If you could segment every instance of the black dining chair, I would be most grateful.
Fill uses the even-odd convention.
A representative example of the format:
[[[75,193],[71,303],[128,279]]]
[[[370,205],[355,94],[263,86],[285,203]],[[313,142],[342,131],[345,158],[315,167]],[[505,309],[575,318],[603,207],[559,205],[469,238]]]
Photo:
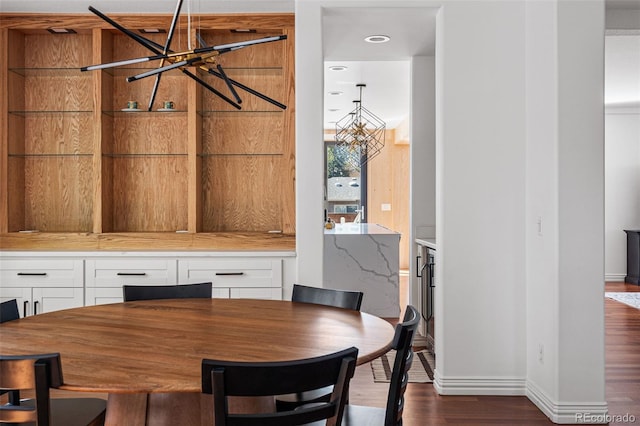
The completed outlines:
[[[204,359],[202,363],[202,393],[213,395],[214,420],[216,426],[283,426],[306,425],[340,425],[349,383],[354,374],[358,351],[354,346],[334,353],[318,357],[298,360],[274,362],[239,362]],[[333,386],[333,392],[328,400],[280,412],[242,413],[230,413],[227,398],[232,396],[249,397],[271,397],[279,394],[301,392],[325,387],[329,385]]]
[[[132,301],[162,299],[189,298],[212,298],[212,282],[205,283],[173,285],[123,285],[123,298],[125,302]]]
[[[412,348],[414,338],[419,322],[419,313],[413,306],[407,305],[402,323],[396,325],[392,349],[397,350],[393,366],[387,399],[386,408],[352,405],[346,404],[342,424],[344,426],[361,426],[366,425],[375,426],[401,426],[404,406],[404,395],[408,381],[408,372],[411,366],[414,355]]]
[[[360,310],[363,297],[363,292],[306,286],[298,284],[294,284],[293,288],[292,299],[293,302],[298,302],[311,303],[337,307],[347,309],[356,310]]]
[[[16,299],[12,299],[7,301],[0,303],[0,323],[3,323],[9,321],[15,320],[20,318],[19,311]]]
[[[359,311],[362,303],[363,296],[363,292],[306,286],[294,283],[292,297],[292,301],[297,302],[310,303],[331,306]],[[323,389],[319,389],[312,392],[282,395],[279,395],[276,399],[276,406],[278,411],[292,409],[298,406],[319,401],[325,400],[331,395],[331,387]]]
[[[0,423],[15,425],[23,424],[37,426],[95,426],[104,425],[106,410],[106,400],[98,398],[50,398],[50,388],[57,388],[63,384],[63,380],[60,353],[17,356],[0,356],[0,389],[9,390],[35,390],[35,398],[26,400],[10,401],[6,404],[0,406]]]
[[[0,324],[3,323],[19,319],[20,318],[19,311],[16,299],[13,299],[0,303]],[[14,403],[20,400],[20,394],[19,390],[0,389],[0,395],[8,394],[9,402]]]

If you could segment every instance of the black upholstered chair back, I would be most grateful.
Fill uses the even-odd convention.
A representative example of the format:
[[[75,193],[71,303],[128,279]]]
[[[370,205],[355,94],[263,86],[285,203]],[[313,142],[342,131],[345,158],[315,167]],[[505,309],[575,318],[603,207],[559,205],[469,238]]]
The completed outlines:
[[[333,289],[327,288],[313,287],[296,284],[293,285],[292,301],[299,302],[311,303],[360,311],[363,297],[363,292]]]
[[[14,320],[19,319],[19,312],[16,298],[0,303],[0,324],[5,322]]]
[[[190,298],[212,298],[212,282],[205,283],[173,285],[123,285],[123,297],[125,302],[131,301],[161,299]]]
[[[202,361],[202,393],[213,395],[215,425],[220,426],[289,426],[306,424],[327,419],[327,425],[340,425],[349,383],[354,373],[358,350],[353,347],[332,354],[308,359],[277,362],[235,362],[210,360],[206,359]],[[292,410],[254,414],[229,413],[228,409],[227,398],[233,396],[256,397],[308,391],[333,385],[333,392],[328,400],[296,408]]]
[[[403,322],[396,326],[394,338],[392,345],[396,352],[391,378],[386,408],[385,421],[385,426],[398,425],[402,425],[402,416],[404,405],[404,395],[408,381],[408,372],[414,359],[414,353],[412,349],[414,337],[417,331],[419,320],[419,313],[413,306],[408,305],[405,311]]]

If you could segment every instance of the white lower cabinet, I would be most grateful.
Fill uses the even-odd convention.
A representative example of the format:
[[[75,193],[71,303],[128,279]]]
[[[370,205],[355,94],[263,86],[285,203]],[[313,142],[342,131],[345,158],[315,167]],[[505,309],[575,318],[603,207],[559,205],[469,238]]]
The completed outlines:
[[[36,258],[28,260],[2,258],[0,262],[0,302],[16,298],[21,317],[76,307],[84,306],[84,292],[83,261],[79,259],[60,259]]]
[[[21,316],[30,315],[76,307],[123,302],[122,286],[126,284],[139,285],[168,285],[213,282],[213,298],[250,298],[279,300],[283,298],[283,271],[290,281],[295,267],[294,254],[285,253],[281,256],[256,252],[251,254],[211,253],[136,253],[54,252],[37,254],[25,252],[0,252],[0,301],[17,299]]]
[[[282,296],[282,258],[248,258],[187,258],[178,260],[178,266],[179,282],[183,284],[203,282],[213,282],[213,297],[224,298],[251,298],[280,300]]]

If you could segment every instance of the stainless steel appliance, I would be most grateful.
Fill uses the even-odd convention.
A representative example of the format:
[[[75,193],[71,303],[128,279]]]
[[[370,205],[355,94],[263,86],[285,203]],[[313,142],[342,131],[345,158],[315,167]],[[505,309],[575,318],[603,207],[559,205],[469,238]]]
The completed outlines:
[[[435,283],[434,279],[435,263],[435,243],[420,244],[420,252],[416,260],[417,266],[416,270],[417,275],[420,280],[421,313],[423,318],[423,329],[426,339],[426,344],[427,350],[435,356],[435,328],[434,301]]]

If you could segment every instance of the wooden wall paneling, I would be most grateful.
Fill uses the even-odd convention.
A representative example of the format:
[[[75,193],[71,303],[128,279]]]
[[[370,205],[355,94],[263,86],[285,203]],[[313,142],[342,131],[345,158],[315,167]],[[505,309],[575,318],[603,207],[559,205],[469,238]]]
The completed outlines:
[[[149,64],[144,63],[113,70],[114,81],[112,105],[114,118],[111,152],[112,176],[113,232],[172,232],[188,230],[188,136],[188,105],[187,80],[179,71],[164,73],[161,78],[152,112],[146,111],[156,77],[149,77],[129,84],[125,78],[148,69]],[[115,61],[150,54],[148,50],[123,35],[115,34],[113,38],[112,56]],[[155,112],[165,100],[173,100],[176,112]],[[140,112],[120,112],[129,101],[137,101]],[[177,32],[174,46],[180,49],[180,44],[186,42],[181,32]],[[164,44],[166,33],[147,37]]]
[[[112,157],[114,178],[113,209],[114,232],[174,232],[187,229],[187,156],[154,155],[134,156],[125,155]]]
[[[8,70],[5,66],[2,71],[6,73],[7,94],[3,103],[7,109],[2,112],[7,121],[2,133],[6,132],[6,143],[3,147],[3,158],[8,163],[5,170],[8,175],[5,181],[6,187],[6,200],[3,204],[7,209],[7,232],[15,232],[26,229],[25,222],[25,150],[24,146],[25,120],[24,112],[25,108],[24,94],[25,90],[24,63],[25,36],[21,31],[9,30],[5,33],[7,45],[6,51]],[[6,148],[6,157],[4,153]]]
[[[393,130],[385,130],[385,145],[376,157],[367,162],[368,171],[367,178],[368,199],[367,200],[367,222],[372,223],[376,223],[394,230],[393,217],[392,213],[393,209],[393,204],[391,211],[382,211],[381,204],[392,204],[393,196],[392,192],[393,188],[394,151],[393,138],[394,133]]]
[[[409,252],[411,244],[410,237],[409,215],[410,207],[410,190],[409,186],[410,178],[410,146],[405,143],[401,144],[393,144],[394,154],[394,166],[392,212],[393,218],[394,230],[401,233],[399,257],[400,269],[409,269]]]
[[[282,177],[285,169],[281,155],[257,155],[251,156],[221,155],[205,157],[203,163],[203,176],[204,212],[203,231],[208,232],[233,231],[253,231],[262,232],[282,230],[282,207],[281,203]]]
[[[284,122],[283,137],[284,141],[283,160],[283,166],[282,197],[281,205],[282,207],[282,229],[285,234],[294,234],[296,230],[295,199],[295,159],[296,155],[295,148],[295,41],[295,32],[293,27],[285,29],[284,32],[288,37],[285,43],[284,58],[284,67],[283,71],[285,79],[284,92],[284,103],[288,106],[284,116]]]
[[[281,112],[219,112],[207,113],[207,118],[204,123],[203,130],[203,152],[210,154],[284,154],[284,126],[285,114]]]
[[[94,233],[113,232],[113,161],[110,155],[113,151],[113,129],[114,121],[112,112],[114,103],[113,99],[114,79],[113,74],[106,71],[92,72],[101,83],[95,87],[99,100],[96,106],[97,110],[93,114],[98,117],[96,131],[94,166],[95,180],[95,193],[94,198],[98,205],[94,215]],[[113,62],[113,31],[96,29],[94,33],[95,37],[94,44],[94,57],[91,64]]]
[[[44,232],[91,232],[93,223],[92,207],[93,193],[93,185],[92,156],[27,156],[25,160],[25,225],[26,229]]]
[[[187,230],[191,233],[201,232],[203,224],[202,165],[202,133],[203,124],[202,113],[203,91],[203,87],[194,80],[190,79],[187,81],[188,89],[188,96],[187,137],[188,143],[187,147],[188,157],[188,225]],[[195,74],[197,71],[193,68],[191,71]]]
[[[7,94],[7,96],[0,97],[0,234],[9,233],[9,208],[8,204],[9,176],[8,168],[9,168],[8,146],[9,142],[8,133],[8,108],[8,76],[9,70],[6,66],[0,67],[0,92]],[[0,29],[0,63],[9,64],[9,29]]]

